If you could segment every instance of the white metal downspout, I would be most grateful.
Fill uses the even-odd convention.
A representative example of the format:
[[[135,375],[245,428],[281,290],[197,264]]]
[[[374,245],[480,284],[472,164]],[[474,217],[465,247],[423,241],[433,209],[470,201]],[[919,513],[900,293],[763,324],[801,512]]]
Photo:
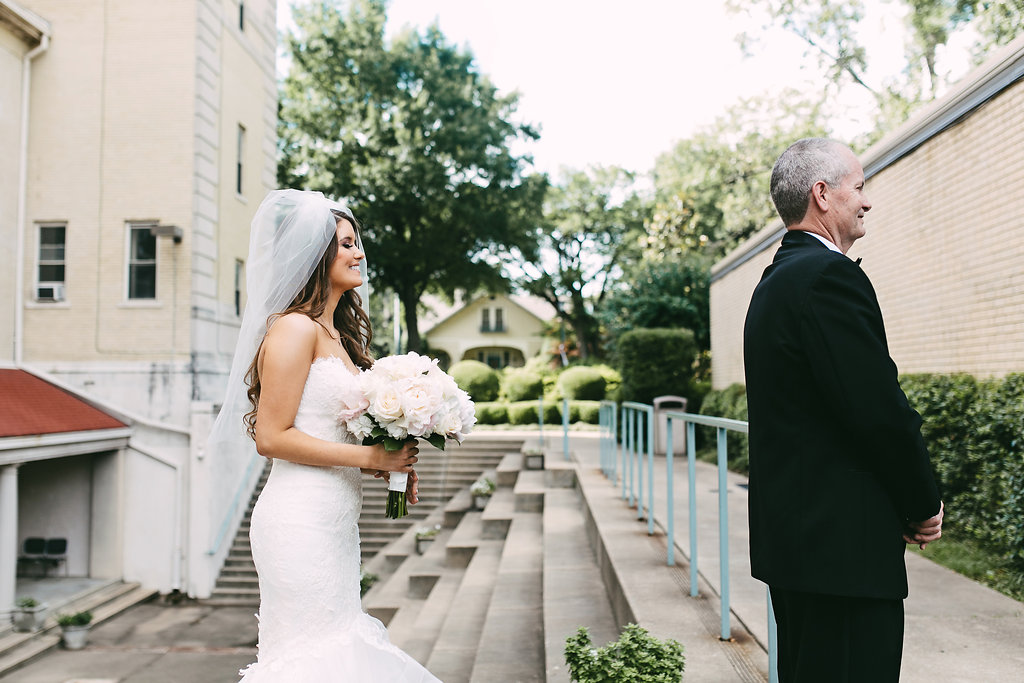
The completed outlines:
[[[50,42],[49,33],[43,32],[38,45],[23,56],[22,91],[22,112],[19,169],[19,184],[16,231],[15,296],[14,347],[14,364],[19,367],[23,360],[24,277],[25,239],[25,226],[27,207],[27,165],[31,85],[31,62],[34,58],[47,50]]]

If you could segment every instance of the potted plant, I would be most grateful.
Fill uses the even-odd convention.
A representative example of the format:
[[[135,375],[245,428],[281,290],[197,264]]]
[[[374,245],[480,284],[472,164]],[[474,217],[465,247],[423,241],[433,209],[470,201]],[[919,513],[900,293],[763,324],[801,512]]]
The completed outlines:
[[[581,626],[575,634],[567,638],[564,653],[571,681],[579,683],[597,683],[609,681],[632,681],[638,683],[680,683],[685,667],[685,659],[682,646],[675,639],[659,640],[637,624],[630,623],[621,631],[620,639],[600,648],[594,648],[587,628]]]
[[[415,539],[416,543],[415,548],[418,555],[424,554],[429,546],[435,539],[440,530],[440,525],[435,525],[431,527],[420,527],[415,534]]]
[[[544,455],[543,450],[537,447],[524,447],[522,450],[524,469],[531,470],[537,470],[544,469]]]
[[[486,505],[488,500],[493,494],[496,489],[495,482],[489,478],[484,477],[473,483],[470,489],[473,501],[473,509],[478,510],[482,510]]]
[[[73,650],[82,649],[86,644],[88,632],[93,616],[90,611],[81,611],[71,614],[61,614],[56,617],[57,623],[61,627],[63,643],[66,649]]]
[[[23,597],[17,601],[15,610],[12,615],[13,629],[18,632],[33,632],[42,628],[47,615],[47,605],[40,603],[32,597]]]

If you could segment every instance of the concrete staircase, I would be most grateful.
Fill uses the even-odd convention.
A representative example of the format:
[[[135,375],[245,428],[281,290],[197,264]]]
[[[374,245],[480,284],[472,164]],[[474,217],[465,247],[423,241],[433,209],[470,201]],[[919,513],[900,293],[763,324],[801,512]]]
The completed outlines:
[[[42,629],[32,633],[16,633],[8,623],[0,629],[0,678],[57,647],[61,640],[60,631],[55,618],[57,614],[91,611],[93,615],[92,626],[100,624],[133,606],[151,599],[157,595],[157,591],[141,588],[139,584],[111,581],[84,590],[60,602],[50,602],[49,615]]]
[[[473,510],[468,490],[463,490],[423,521],[443,525],[440,533],[421,556],[415,552],[415,528],[407,531],[365,565],[367,570],[383,577],[364,597],[364,609],[386,623],[391,640],[447,683],[540,682],[569,682],[562,654],[566,637],[586,625],[597,644],[617,639],[619,630],[586,534],[575,464],[548,461],[546,470],[525,470],[519,452],[504,456],[492,473],[499,487],[482,510]]]
[[[430,515],[445,504],[459,491],[467,488],[486,471],[492,471],[506,453],[520,451],[522,440],[494,440],[478,437],[460,446],[450,444],[444,453],[428,446],[422,447],[416,469],[420,479],[420,499],[418,504],[409,508],[409,515],[399,520],[384,518],[387,493],[385,482],[370,475],[363,475],[363,505],[359,521],[362,557],[365,563],[382,549],[411,529],[421,526]],[[254,491],[211,595],[204,603],[219,606],[259,606],[258,578],[252,558],[249,533],[252,510],[270,472],[269,460]]]

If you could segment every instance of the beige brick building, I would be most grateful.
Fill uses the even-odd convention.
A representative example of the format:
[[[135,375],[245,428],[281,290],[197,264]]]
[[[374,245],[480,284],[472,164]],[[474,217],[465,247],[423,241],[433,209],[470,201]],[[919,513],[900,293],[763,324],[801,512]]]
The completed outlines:
[[[114,414],[133,429],[129,447],[109,453],[75,453],[117,473],[92,497],[109,495],[121,511],[115,540],[88,536],[68,540],[118,554],[103,571],[163,589],[179,588],[191,594],[207,595],[225,548],[216,547],[220,531],[239,515],[232,500],[252,482],[251,463],[228,463],[209,458],[202,450],[214,407],[221,399],[242,309],[249,222],[263,196],[275,185],[276,129],[276,0],[0,0],[0,240],[0,365],[27,370]],[[35,459],[25,448],[0,444],[0,468]],[[33,468],[24,468],[16,488],[23,493],[45,489]],[[84,466],[81,486],[96,486]],[[29,521],[21,520],[17,535],[25,536]],[[20,509],[34,509],[32,501],[21,500]],[[71,458],[59,449],[47,457]]]
[[[910,121],[860,156],[867,177],[866,192],[873,205],[865,220],[867,234],[850,249],[851,258],[863,257],[863,267],[875,286],[885,320],[890,351],[901,372],[967,373],[984,378],[1024,370],[1024,164],[1024,37],[1000,50],[944,97],[917,113]],[[715,389],[743,381],[742,328],[750,296],[785,232],[780,222],[767,228],[718,263],[712,270],[711,302],[713,381]]]

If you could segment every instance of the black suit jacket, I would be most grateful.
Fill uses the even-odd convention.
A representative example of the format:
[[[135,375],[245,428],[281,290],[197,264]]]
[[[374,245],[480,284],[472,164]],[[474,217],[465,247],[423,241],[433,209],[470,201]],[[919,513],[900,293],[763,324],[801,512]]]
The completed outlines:
[[[818,593],[879,598],[904,598],[908,593],[902,536],[907,521],[922,521],[938,513],[940,500],[920,431],[921,417],[910,407],[898,383],[896,366],[889,356],[880,308],[869,280],[858,264],[804,232],[790,231],[752,295],[743,334],[749,420],[750,468],[749,499],[750,557],[753,576],[775,587]]]

